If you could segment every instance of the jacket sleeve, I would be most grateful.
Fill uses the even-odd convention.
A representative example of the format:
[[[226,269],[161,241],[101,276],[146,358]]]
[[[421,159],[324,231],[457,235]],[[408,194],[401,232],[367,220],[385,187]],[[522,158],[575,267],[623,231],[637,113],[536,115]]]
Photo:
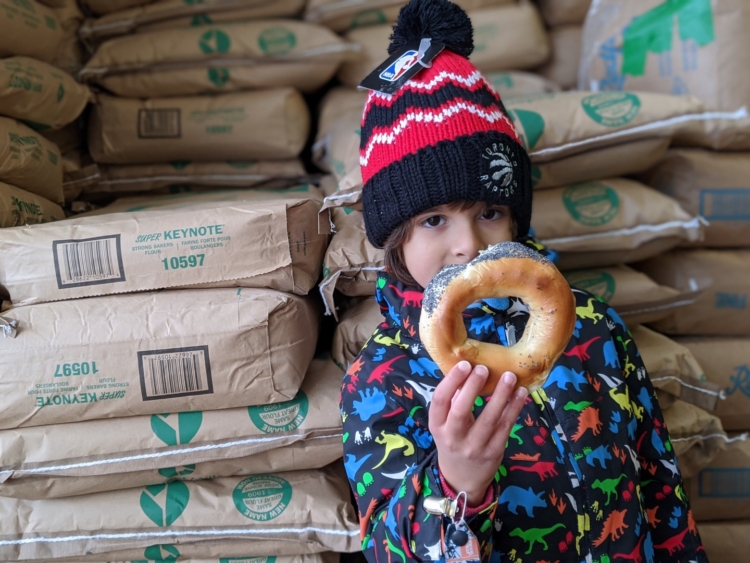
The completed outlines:
[[[606,317],[624,374],[633,413],[632,424],[628,429],[630,441],[636,444],[635,450],[641,469],[640,497],[650,531],[657,560],[684,561],[692,560],[705,561],[705,552],[690,510],[677,460],[653,386],[636,345],[621,318],[613,309],[609,307]]]
[[[423,500],[429,496],[450,496],[450,488],[441,488],[436,449],[428,428],[427,410],[434,388],[443,376],[438,371],[430,375],[411,372],[410,362],[416,362],[415,356],[395,345],[388,348],[366,346],[348,370],[343,383],[340,403],[344,435],[344,461],[348,478],[358,504],[363,552],[369,561],[378,563],[439,560],[443,558],[442,531],[449,522],[447,518],[427,513],[423,507]],[[492,519],[496,507],[497,487],[494,483],[483,507],[468,513],[465,520],[479,540],[481,551],[488,557],[491,550]]]

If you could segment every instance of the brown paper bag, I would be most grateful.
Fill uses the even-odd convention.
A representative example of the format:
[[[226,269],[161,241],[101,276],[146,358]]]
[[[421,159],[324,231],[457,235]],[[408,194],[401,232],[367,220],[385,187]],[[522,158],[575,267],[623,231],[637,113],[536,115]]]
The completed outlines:
[[[259,88],[290,87],[306,92],[315,91],[331,79],[344,59],[355,53],[355,46],[347,43],[326,28],[293,20],[274,19],[254,21],[225,23],[208,29],[203,27],[182,27],[114,38],[101,45],[78,77],[83,81],[100,85],[122,97],[152,97],[181,96]]]
[[[706,380],[702,367],[688,348],[665,336],[640,325],[631,328],[631,334],[639,350],[654,387],[686,402],[712,412],[716,410],[723,396],[722,388],[714,382]]]
[[[197,3],[187,3],[182,0],[160,0],[151,4],[109,14],[97,19],[88,20],[79,28],[79,35],[85,42],[96,42],[120,35],[156,30],[193,26],[203,26],[234,21],[241,21],[275,17],[294,16],[298,14],[304,5],[304,0],[276,0],[272,2],[265,2],[257,0],[237,0],[230,2],[219,0],[210,0]]]
[[[676,310],[668,317],[653,324],[655,329],[668,334],[679,335],[750,335],[750,317],[747,313],[750,278],[750,250],[717,251],[711,250],[680,251],[676,250],[637,265],[637,268],[659,283],[683,291],[704,290],[702,296],[693,304]]]
[[[395,22],[401,9],[408,2],[404,0],[368,0],[364,2],[352,2],[348,0],[308,0],[304,16],[306,20],[324,25],[337,32],[343,32],[349,29]],[[513,3],[513,0],[457,0],[453,3],[458,5],[465,11]]]
[[[128,195],[193,191],[197,188],[233,187],[242,188],[265,185],[272,181],[281,180],[291,183],[297,183],[307,175],[304,165],[297,159],[274,161],[189,162],[183,161],[169,163],[145,165],[102,165],[98,167],[99,177],[95,183],[90,183],[83,188],[84,198],[89,199],[100,197],[120,197]]]
[[[59,46],[65,37],[65,32],[54,10],[34,0],[15,1],[11,0],[0,0],[0,28],[2,32],[0,36],[0,57],[20,55],[32,57],[47,62],[53,62],[56,57]]]
[[[712,462],[696,476],[685,483],[685,488],[695,520],[699,522],[714,520],[740,520],[750,518],[750,490],[747,484],[750,477],[750,442],[746,434],[730,437],[731,442],[725,450],[720,452]]]
[[[584,21],[592,0],[536,0],[545,23],[551,27],[575,24],[582,24]]]
[[[698,147],[723,151],[750,151],[750,115],[745,107],[733,112],[708,112],[703,115],[703,119],[690,121],[681,126],[675,134],[673,141],[674,146]]]
[[[750,339],[746,338],[716,337],[712,338],[682,337],[675,340],[691,351],[703,368],[707,380],[717,385],[724,391],[725,399],[719,402],[716,415],[720,417],[725,430],[750,430]]]
[[[0,180],[38,195],[56,203],[64,204],[63,187],[63,169],[59,149],[52,143],[25,125],[12,119],[0,116]]]
[[[76,82],[73,77],[50,65],[27,57],[11,57],[0,61],[0,114],[24,121],[37,129],[58,129],[76,120],[92,97],[88,88]]]
[[[92,214],[53,224],[0,231],[0,282],[11,294],[15,304],[22,304],[164,288],[211,284],[215,287],[267,287],[304,295],[317,283],[328,235],[318,233],[319,196],[296,192],[247,190],[167,196],[150,200],[125,200]]]
[[[331,353],[333,359],[342,369],[346,370],[356,357],[366,342],[371,336],[379,324],[384,321],[383,315],[377,302],[372,298],[366,298],[362,302],[343,313],[336,328],[333,339]]]
[[[62,154],[64,154],[76,149],[81,149],[85,139],[85,133],[83,120],[76,120],[58,130],[49,130],[39,131],[43,136],[57,146]]]
[[[644,139],[671,136],[677,128],[698,117],[703,110],[703,104],[695,98],[642,92],[606,92],[596,93],[571,91],[510,99],[506,105],[534,164],[554,161],[596,149]]]
[[[42,500],[0,499],[0,557],[4,560],[22,560],[45,561],[86,553],[88,559],[134,559],[142,556],[145,548],[155,544],[174,544],[185,558],[202,558],[217,556],[216,545],[203,545],[209,542],[246,540],[247,556],[257,556],[270,553],[281,555],[327,551],[352,552],[360,549],[359,528],[350,499],[349,487],[341,462],[324,469],[187,482],[178,481],[141,488],[58,499]]]
[[[347,296],[374,295],[378,272],[384,268],[384,257],[383,250],[374,248],[367,240],[362,213],[346,208],[333,209],[332,219],[336,229],[325,255],[323,267],[324,278],[319,287],[326,306],[326,314],[336,314],[333,302],[333,292],[335,288]]]
[[[536,8],[529,2],[470,11],[468,14],[472,21],[474,33],[474,50],[471,56],[471,62],[481,71],[485,72],[533,68],[545,62],[549,55],[549,48],[546,33]],[[391,25],[386,24],[354,29],[345,35],[350,42],[361,44],[362,54],[357,60],[345,62],[338,74],[339,80],[347,86],[355,87],[373,70],[388,57],[387,50],[392,29]]]
[[[688,213],[701,216],[708,221],[703,240],[692,244],[707,247],[750,247],[750,189],[747,184],[750,173],[750,152],[717,153],[698,149],[672,149],[657,166],[643,175],[641,179],[650,186],[675,199]]]
[[[18,498],[53,498],[146,486],[170,480],[188,480],[317,468],[327,465],[342,456],[342,434],[338,403],[342,372],[330,359],[313,360],[296,398],[286,402],[243,408],[105,419],[0,431],[0,495]]]
[[[86,6],[92,13],[101,15],[151,3],[155,0],[80,0],[82,5]]]
[[[719,563],[744,561],[750,551],[750,520],[733,522],[729,521],[711,522],[702,522],[698,524],[698,530],[707,555],[711,562]]]
[[[618,0],[600,0],[592,4],[585,23],[579,88],[595,90],[634,90],[689,94],[703,100],[709,108],[733,110],[750,104],[750,83],[746,75],[750,38],[742,31],[750,27],[750,5],[744,0],[692,0],[668,4],[660,0],[635,0],[625,3]]]
[[[61,207],[39,196],[4,183],[0,182],[0,228],[11,227],[57,221],[65,218],[65,213]]]
[[[0,417],[0,429],[191,410],[211,410],[277,402],[294,398],[312,358],[317,336],[317,313],[314,301],[279,292],[259,289],[204,289],[140,293],[15,307],[2,314],[5,321],[16,322],[17,336],[0,340],[0,369],[3,373],[4,403]]]
[[[561,253],[559,267],[563,269],[604,266],[632,260],[625,252],[639,249],[647,243],[662,239],[695,240],[700,236],[700,223],[698,217],[692,217],[680,208],[676,201],[640,183],[628,179],[615,178],[536,192],[533,203],[532,226],[541,243]],[[677,287],[667,283],[661,283],[670,287]]]
[[[549,33],[551,56],[549,61],[537,70],[537,72],[566,90],[575,89],[577,85],[582,43],[582,27],[577,24],[552,28]]]
[[[678,459],[678,465],[682,475],[686,479],[693,477],[710,464],[719,453],[726,448],[729,442],[726,434],[722,428],[719,418],[700,408],[677,399],[671,407],[663,411],[665,424],[668,430],[671,441]]]
[[[517,71],[509,71],[505,72],[495,72],[485,73],[485,78],[491,82],[503,101],[513,97],[534,95],[559,91],[560,87],[555,83],[537,74],[531,72]]]
[[[202,542],[202,550],[206,551],[207,546],[212,543],[215,545],[214,554],[210,557],[198,559],[192,558],[185,558],[179,549],[173,545],[155,545],[144,549],[141,558],[134,561],[111,561],[107,563],[136,563],[146,561],[173,561],[181,563],[340,563],[341,555],[337,553],[329,552],[288,556],[252,556],[248,557],[244,555],[251,540],[247,541],[236,541],[212,542]],[[96,563],[79,558],[63,558],[56,561],[64,563]]]
[[[306,144],[309,131],[309,113],[303,97],[294,89],[277,89],[255,92],[232,93],[219,96],[198,96],[178,98],[157,98],[145,100],[100,96],[91,112],[88,133],[89,151],[96,162],[115,164],[156,163],[179,160],[211,161],[295,158]]]

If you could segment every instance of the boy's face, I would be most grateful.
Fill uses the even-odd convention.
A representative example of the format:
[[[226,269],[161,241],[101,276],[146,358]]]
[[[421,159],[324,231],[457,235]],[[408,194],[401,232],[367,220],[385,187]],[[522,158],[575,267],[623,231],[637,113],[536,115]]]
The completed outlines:
[[[417,216],[410,234],[403,246],[403,253],[405,265],[414,279],[424,288],[444,266],[455,264],[464,264],[469,262],[490,245],[513,240],[511,212],[508,206],[488,206],[482,202],[478,202],[467,210],[454,206],[444,205],[433,208]]]

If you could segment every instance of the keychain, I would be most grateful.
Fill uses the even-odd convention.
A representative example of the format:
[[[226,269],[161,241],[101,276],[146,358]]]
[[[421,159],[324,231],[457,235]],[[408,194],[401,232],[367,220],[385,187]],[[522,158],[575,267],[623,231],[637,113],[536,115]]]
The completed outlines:
[[[446,563],[471,563],[480,561],[479,544],[476,537],[465,522],[465,512],[468,501],[467,494],[462,491],[452,500],[447,498],[427,497],[423,503],[424,509],[429,513],[443,516],[451,519],[442,534],[443,545]],[[464,498],[461,508],[461,513],[458,517],[459,499]]]

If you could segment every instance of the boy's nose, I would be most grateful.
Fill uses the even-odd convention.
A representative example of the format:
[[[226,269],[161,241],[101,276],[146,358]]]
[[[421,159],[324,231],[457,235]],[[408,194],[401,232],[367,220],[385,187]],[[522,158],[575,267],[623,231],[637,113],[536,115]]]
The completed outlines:
[[[476,229],[467,226],[461,229],[459,233],[455,233],[455,237],[453,243],[453,254],[456,259],[456,263],[467,263],[474,259],[484,247],[483,243]]]

